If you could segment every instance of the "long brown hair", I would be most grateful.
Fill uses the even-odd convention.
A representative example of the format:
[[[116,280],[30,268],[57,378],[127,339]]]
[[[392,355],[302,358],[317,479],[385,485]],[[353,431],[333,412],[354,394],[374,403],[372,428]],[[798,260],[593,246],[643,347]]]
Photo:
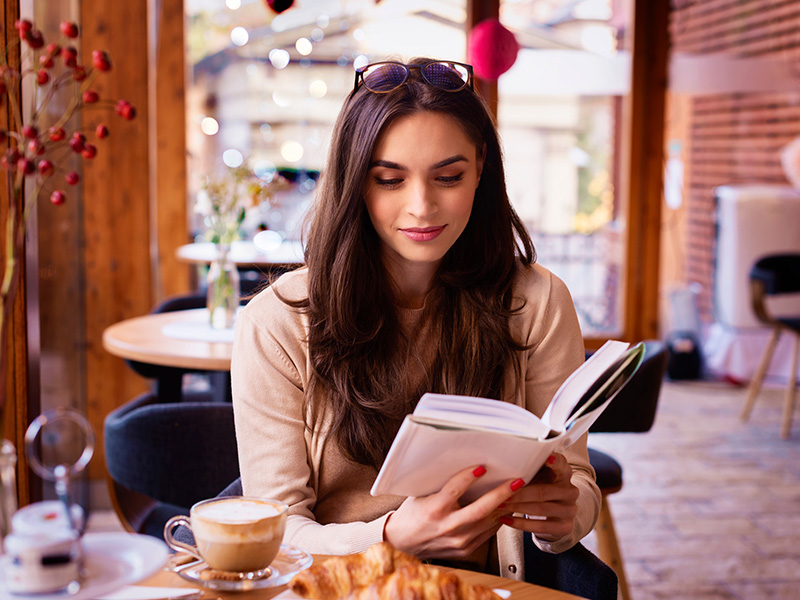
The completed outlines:
[[[379,468],[404,415],[411,411],[422,392],[429,391],[502,398],[505,372],[524,343],[513,338],[508,318],[522,306],[512,306],[512,284],[517,261],[529,266],[536,258],[529,234],[508,200],[499,138],[494,122],[482,99],[473,91],[448,92],[426,84],[413,69],[406,84],[387,94],[375,94],[362,87],[349,96],[335,124],[327,164],[321,179],[306,246],[308,271],[308,300],[287,303],[302,309],[309,317],[308,345],[313,371],[305,402],[320,397],[333,416],[333,435],[344,453],[354,461]],[[380,242],[367,213],[363,192],[371,158],[381,133],[400,117],[424,111],[444,113],[459,124],[481,153],[485,147],[484,166],[467,227],[441,262],[425,307],[438,333],[434,362],[419,390],[404,384],[404,361],[397,358],[414,347],[402,336],[391,282],[381,260]],[[414,59],[411,64],[421,64],[431,59]]]

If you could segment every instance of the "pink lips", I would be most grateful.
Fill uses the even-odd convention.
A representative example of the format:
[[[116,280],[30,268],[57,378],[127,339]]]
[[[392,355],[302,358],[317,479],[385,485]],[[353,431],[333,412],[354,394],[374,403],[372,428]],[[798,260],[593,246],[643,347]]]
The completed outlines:
[[[434,226],[436,227],[414,228],[399,229],[403,234],[411,240],[417,242],[424,242],[433,240],[440,235],[445,228],[445,226]]]

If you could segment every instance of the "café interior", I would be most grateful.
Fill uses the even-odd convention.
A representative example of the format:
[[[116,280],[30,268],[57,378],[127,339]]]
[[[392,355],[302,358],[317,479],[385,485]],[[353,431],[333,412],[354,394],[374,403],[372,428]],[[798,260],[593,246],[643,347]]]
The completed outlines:
[[[616,466],[604,491],[604,518],[583,543],[616,570],[623,600],[796,598],[800,570],[800,425],[791,426],[800,342],[800,258],[800,150],[791,145],[800,135],[800,0],[156,0],[122,3],[97,0],[4,0],[4,64],[28,60],[16,21],[28,18],[48,42],[67,39],[92,69],[91,98],[66,86],[51,96],[34,72],[6,87],[0,120],[9,132],[19,118],[88,132],[77,151],[44,156],[56,163],[53,179],[14,178],[4,158],[2,215],[6,281],[15,268],[19,279],[3,287],[2,422],[4,445],[15,456],[10,469],[3,465],[3,494],[18,508],[58,497],[58,479],[47,465],[80,464],[68,481],[69,493],[88,515],[88,532],[138,531],[157,536],[165,520],[148,522],[162,507],[188,507],[222,490],[238,473],[231,416],[229,365],[234,325],[215,302],[221,278],[233,277],[236,306],[285,271],[302,266],[306,215],[325,167],[332,126],[353,85],[354,70],[371,62],[426,56],[473,64],[476,88],[493,112],[502,141],[510,201],[533,237],[538,262],[563,279],[572,294],[588,355],[610,339],[648,343],[648,377],[616,417],[589,433],[589,445]],[[155,419],[126,430],[131,411],[202,403],[208,408],[200,444],[161,433]],[[211,469],[219,473],[205,488],[155,498],[147,480],[158,467],[191,463],[180,476],[165,472],[157,477],[182,482]],[[752,267],[768,254],[794,258],[787,272],[771,271],[759,289]],[[79,415],[85,429],[55,425],[62,408]],[[59,26],[64,20],[78,24],[78,38]],[[235,218],[218,229],[220,209]],[[38,419],[42,427],[32,442],[29,427]],[[788,290],[788,299],[762,298]],[[93,436],[92,455],[81,454]],[[246,186],[258,181],[259,196]]]

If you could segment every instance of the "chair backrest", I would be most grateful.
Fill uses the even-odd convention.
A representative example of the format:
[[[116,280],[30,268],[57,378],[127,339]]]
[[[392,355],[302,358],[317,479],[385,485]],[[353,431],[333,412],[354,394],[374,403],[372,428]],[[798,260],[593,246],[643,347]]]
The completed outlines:
[[[659,395],[667,366],[668,356],[666,344],[659,340],[650,340],[645,342],[645,355],[639,369],[621,390],[591,427],[589,432],[646,432],[652,427],[655,417]]]
[[[154,390],[161,402],[175,402],[180,400],[184,374],[192,372],[202,373],[206,371],[191,371],[179,368],[146,363],[130,360],[125,360],[129,367],[135,372],[141,376],[155,381]],[[206,300],[204,295],[195,293],[184,295],[174,296],[166,299],[155,307],[150,314],[162,313],[201,308],[206,307]]]
[[[124,487],[163,503],[173,504],[187,509],[200,500],[213,497],[240,475],[232,409],[231,403],[201,402],[159,403],[153,393],[140,396],[109,414],[105,421],[105,452],[109,476]]]
[[[750,270],[750,279],[762,282],[765,295],[775,295],[800,292],[800,253],[783,253],[764,256],[757,260]]]

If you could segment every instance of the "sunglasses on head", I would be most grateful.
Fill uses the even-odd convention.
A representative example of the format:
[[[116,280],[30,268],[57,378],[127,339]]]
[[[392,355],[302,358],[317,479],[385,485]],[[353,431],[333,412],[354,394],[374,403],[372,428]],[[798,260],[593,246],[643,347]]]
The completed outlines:
[[[379,94],[391,92],[407,82],[412,69],[419,70],[422,79],[430,85],[448,92],[457,92],[469,87],[474,90],[473,77],[473,66],[451,61],[433,61],[422,64],[407,64],[391,61],[383,61],[356,68],[353,93],[358,89],[360,82],[368,91]]]

